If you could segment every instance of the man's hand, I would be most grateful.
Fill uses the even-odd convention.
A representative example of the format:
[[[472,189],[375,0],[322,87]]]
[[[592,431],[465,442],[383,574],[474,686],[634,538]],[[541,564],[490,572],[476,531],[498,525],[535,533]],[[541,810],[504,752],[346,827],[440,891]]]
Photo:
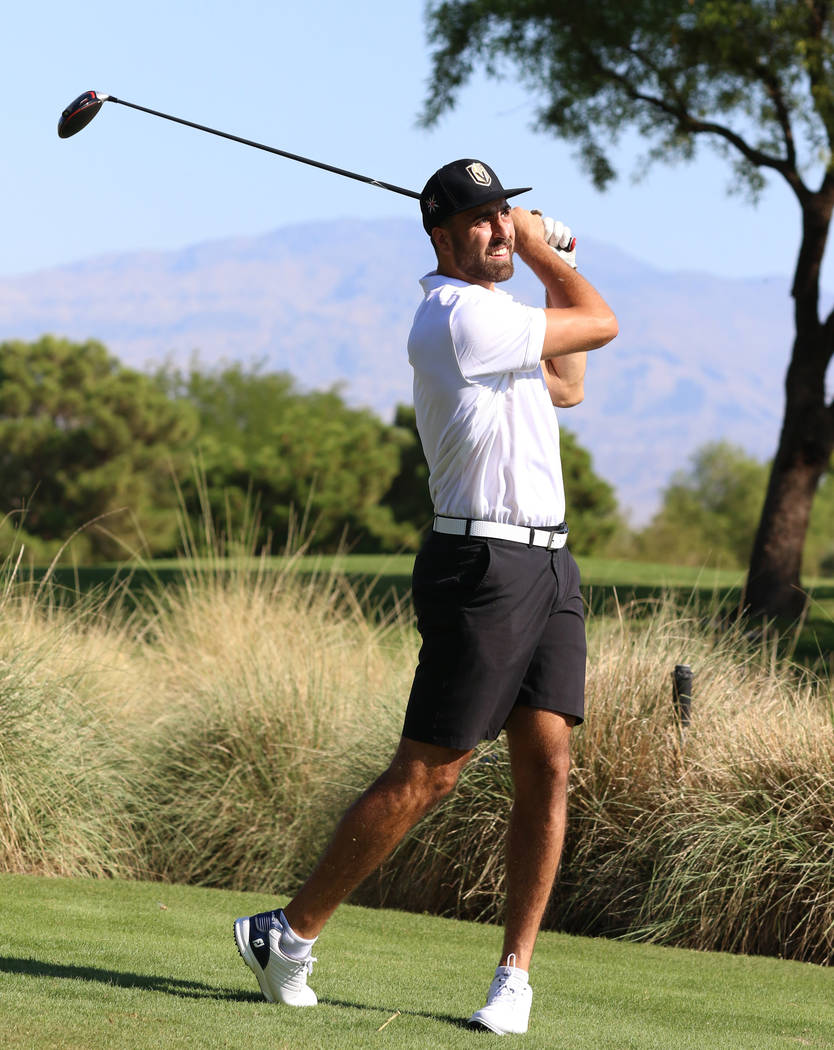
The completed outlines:
[[[531,242],[544,240],[544,227],[540,212],[527,210],[520,207],[514,207],[511,212],[515,231],[515,248],[522,252]]]
[[[576,269],[576,239],[572,234],[571,229],[561,222],[550,217],[541,215],[544,232],[544,239],[568,265]],[[534,210],[532,214],[542,215],[538,211]]]
[[[530,268],[543,284],[547,295],[545,336],[541,355],[543,359],[567,356],[602,347],[617,335],[618,327],[613,311],[598,292],[574,269],[558,256],[559,249],[554,250],[545,240],[545,225],[541,216],[517,207],[511,211],[516,234],[515,247],[518,255]]]

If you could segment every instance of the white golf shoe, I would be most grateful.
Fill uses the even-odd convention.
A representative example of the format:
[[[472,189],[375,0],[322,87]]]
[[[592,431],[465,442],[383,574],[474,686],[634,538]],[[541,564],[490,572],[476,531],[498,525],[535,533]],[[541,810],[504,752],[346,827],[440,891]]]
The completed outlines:
[[[272,911],[237,919],[234,924],[234,936],[240,955],[253,972],[266,999],[270,1002],[280,1002],[295,1006],[313,1006],[318,1002],[316,994],[307,984],[307,978],[316,959],[310,955],[303,959],[296,959],[286,954],[281,947],[281,936],[283,928],[276,912]]]
[[[532,998],[532,989],[528,980],[528,972],[514,967],[515,955],[510,955],[507,962],[511,965],[498,966],[488,992],[486,1005],[474,1013],[469,1019],[469,1026],[485,1030],[501,1035],[508,1034],[521,1034],[527,1032]]]

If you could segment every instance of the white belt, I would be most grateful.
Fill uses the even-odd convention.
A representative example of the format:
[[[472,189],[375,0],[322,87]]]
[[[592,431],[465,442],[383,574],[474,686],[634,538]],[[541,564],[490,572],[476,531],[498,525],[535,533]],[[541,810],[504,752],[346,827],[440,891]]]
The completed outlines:
[[[552,550],[562,548],[567,541],[568,527],[564,522],[556,526],[544,528],[527,527],[479,520],[437,516],[434,518],[433,531],[444,534],[503,539]]]

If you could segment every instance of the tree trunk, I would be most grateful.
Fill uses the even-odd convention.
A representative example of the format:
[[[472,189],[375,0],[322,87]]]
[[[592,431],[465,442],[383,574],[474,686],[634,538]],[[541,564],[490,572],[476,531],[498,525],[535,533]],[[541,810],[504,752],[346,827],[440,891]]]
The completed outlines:
[[[830,416],[825,410],[807,414],[786,409],[784,424],[751,557],[747,588],[747,605],[752,615],[795,619],[801,613],[805,599],[800,577],[802,556],[813,501],[819,481],[828,465],[834,446]]]
[[[785,383],[786,398],[783,425],[750,562],[746,594],[748,611],[756,616],[797,618],[806,602],[800,579],[802,555],[813,501],[820,478],[828,466],[834,447],[834,406],[825,405],[825,374],[834,349],[832,317],[823,325],[818,317],[819,272],[832,211],[829,194],[818,194],[803,201],[803,236],[794,283],[796,337]]]

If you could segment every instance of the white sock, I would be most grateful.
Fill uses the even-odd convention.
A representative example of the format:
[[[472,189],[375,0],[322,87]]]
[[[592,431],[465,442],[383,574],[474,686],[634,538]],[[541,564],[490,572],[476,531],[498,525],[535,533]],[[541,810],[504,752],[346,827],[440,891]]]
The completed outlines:
[[[506,962],[503,966],[512,970],[515,976],[522,977],[525,981],[529,981],[529,972],[521,969],[516,966],[516,956],[512,952],[507,958]]]
[[[285,917],[283,911],[279,910],[278,915],[279,921],[282,927],[281,942],[281,950],[287,955],[300,961],[310,955],[312,948],[317,938],[309,939],[301,938],[295,933]]]

